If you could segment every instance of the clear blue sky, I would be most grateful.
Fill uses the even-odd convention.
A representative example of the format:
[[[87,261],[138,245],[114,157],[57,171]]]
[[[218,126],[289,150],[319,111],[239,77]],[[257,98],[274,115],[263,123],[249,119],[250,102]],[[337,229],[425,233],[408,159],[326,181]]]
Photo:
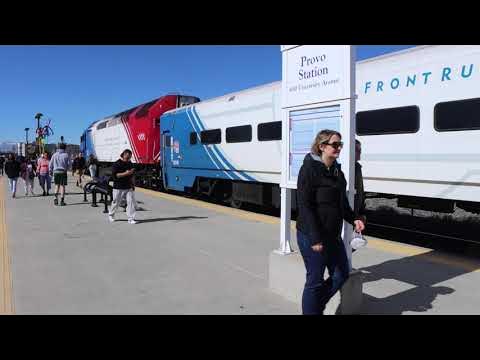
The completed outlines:
[[[62,134],[68,143],[78,143],[82,131],[93,121],[153,99],[168,92],[177,91],[206,99],[281,79],[281,65],[280,46],[269,46],[0,46],[0,141],[25,141],[24,127],[36,128],[34,116],[39,111],[52,119],[52,126],[55,134],[48,142],[57,142]],[[357,47],[357,56],[359,60],[413,46],[362,45]],[[30,131],[29,140],[33,140],[35,131]]]

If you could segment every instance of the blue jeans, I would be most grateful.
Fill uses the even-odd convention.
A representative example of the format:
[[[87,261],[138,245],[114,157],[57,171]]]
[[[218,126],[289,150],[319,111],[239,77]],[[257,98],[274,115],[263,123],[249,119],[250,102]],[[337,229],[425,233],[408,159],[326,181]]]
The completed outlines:
[[[343,285],[349,277],[349,267],[348,260],[343,242],[340,242],[328,249],[323,248],[322,252],[314,252],[311,247],[309,237],[303,233],[297,230],[297,241],[306,269],[306,281],[302,298],[302,313],[305,315],[322,315],[327,303]],[[324,280],[325,269],[328,269],[329,278]]]
[[[47,187],[47,191],[50,191],[51,187],[51,179],[49,174],[45,174],[47,175],[39,175],[39,179],[40,187],[41,187],[44,192],[45,190],[45,186]]]

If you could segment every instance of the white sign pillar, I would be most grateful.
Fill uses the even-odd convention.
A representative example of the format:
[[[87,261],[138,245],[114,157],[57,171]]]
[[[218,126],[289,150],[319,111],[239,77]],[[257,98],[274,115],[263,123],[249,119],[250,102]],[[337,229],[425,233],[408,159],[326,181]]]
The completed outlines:
[[[355,47],[350,45],[282,45],[281,49],[282,53],[282,160],[281,191],[281,217],[280,248],[277,252],[283,254],[292,253],[290,244],[291,232],[290,228],[291,190],[296,189],[298,173],[306,154],[310,152],[310,147],[317,133],[324,129],[336,130],[341,133],[345,145],[339,160],[348,183],[347,188],[349,201],[353,208],[354,193],[355,145],[354,139],[355,121]],[[351,226],[344,226],[343,237],[351,267],[351,251],[350,242],[352,231]]]

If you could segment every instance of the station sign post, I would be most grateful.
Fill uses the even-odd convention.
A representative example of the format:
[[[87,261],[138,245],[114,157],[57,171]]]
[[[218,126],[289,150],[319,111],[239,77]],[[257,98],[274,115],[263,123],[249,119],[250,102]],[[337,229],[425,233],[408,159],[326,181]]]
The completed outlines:
[[[355,123],[355,47],[351,45],[282,45],[281,49],[282,55],[282,133],[281,208],[280,248],[275,252],[284,255],[293,253],[290,243],[291,235],[291,190],[297,188],[297,177],[305,156],[309,151],[317,133],[324,129],[336,130],[342,134],[342,140],[345,144],[338,161],[342,164],[342,169],[347,180],[347,189],[348,199],[353,208],[354,197],[355,145],[354,135]],[[343,226],[343,236],[351,269],[351,252],[350,241],[352,233],[352,226]]]

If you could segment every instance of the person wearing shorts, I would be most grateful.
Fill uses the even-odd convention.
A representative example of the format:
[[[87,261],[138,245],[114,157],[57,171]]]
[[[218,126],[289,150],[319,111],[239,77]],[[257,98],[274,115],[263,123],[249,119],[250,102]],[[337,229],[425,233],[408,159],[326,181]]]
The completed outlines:
[[[70,159],[68,155],[65,151],[66,147],[66,143],[60,143],[58,147],[57,152],[53,155],[51,160],[49,166],[50,173],[53,173],[54,182],[55,186],[55,194],[54,205],[56,206],[59,204],[58,199],[59,192],[61,195],[61,199],[60,206],[65,206],[65,188],[67,184],[68,180],[67,175],[67,171],[70,165]]]

